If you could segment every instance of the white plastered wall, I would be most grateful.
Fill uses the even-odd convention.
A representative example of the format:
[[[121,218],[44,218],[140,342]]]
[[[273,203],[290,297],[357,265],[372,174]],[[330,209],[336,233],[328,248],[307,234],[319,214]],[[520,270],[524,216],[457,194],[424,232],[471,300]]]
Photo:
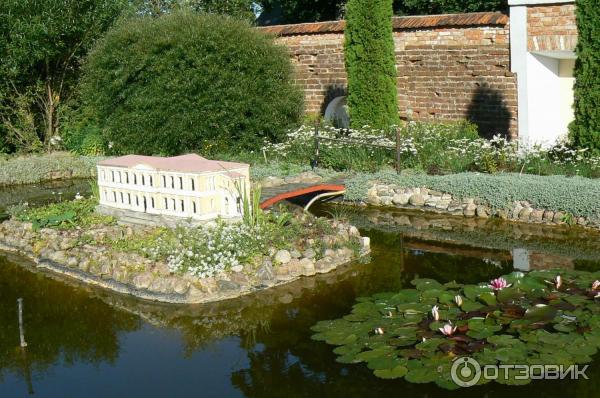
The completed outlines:
[[[556,0],[552,1],[544,0],[509,0],[510,16],[511,70],[517,74],[518,90],[518,119],[519,139],[523,147],[531,147],[535,145],[549,146],[558,142],[568,134],[568,125],[573,119],[573,86],[574,82],[573,73],[575,54],[569,51],[554,51],[533,53],[528,51],[528,6],[544,4],[569,3],[573,1]]]

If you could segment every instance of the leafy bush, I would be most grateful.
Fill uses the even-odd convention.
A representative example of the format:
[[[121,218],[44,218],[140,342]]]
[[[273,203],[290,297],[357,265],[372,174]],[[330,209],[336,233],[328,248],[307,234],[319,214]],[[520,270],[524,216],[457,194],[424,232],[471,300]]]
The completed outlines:
[[[55,152],[49,154],[33,155],[16,157],[12,157],[4,159],[0,158],[0,186],[24,184],[29,184],[53,180],[59,178],[88,178],[96,176],[96,163],[103,158],[96,157],[76,156],[69,153],[61,152]]]
[[[579,36],[577,48],[577,58],[575,70],[575,119],[570,128],[570,135],[574,144],[582,148],[588,148],[595,152],[600,154],[600,29],[600,11],[596,0],[577,0],[576,5],[576,11]]]
[[[84,67],[81,95],[86,107],[100,122],[105,141],[111,144],[113,152],[170,155],[196,150],[208,155],[231,148],[257,149],[264,139],[275,140],[300,119],[302,112],[302,93],[292,84],[292,68],[287,50],[273,43],[273,38],[253,28],[247,23],[223,16],[176,13],[155,18],[139,17],[122,23],[108,33],[93,49]]]
[[[14,209],[10,212],[12,216],[21,221],[32,222],[34,231],[46,227],[71,228],[78,226],[88,226],[96,224],[102,224],[115,222],[112,217],[98,215],[93,213],[98,201],[94,198],[84,199],[55,203],[40,207],[31,208],[20,206]]]
[[[392,0],[349,0],[346,6],[345,44],[344,48],[346,68],[348,76],[348,104],[351,124],[355,129],[366,125],[378,128],[388,128],[399,123],[396,78],[396,71],[395,50],[392,29],[392,17],[393,13]]]
[[[512,173],[503,173],[494,175],[475,173],[464,173],[440,176],[432,176],[424,174],[403,174],[399,175],[390,171],[385,171],[373,174],[359,174],[346,181],[346,198],[350,200],[363,200],[367,198],[368,189],[376,182],[380,182],[384,184],[393,184],[403,187],[423,187],[451,194],[459,198],[471,198],[478,199],[496,209],[510,208],[515,201],[529,201],[535,208],[550,209],[556,211],[565,211],[577,217],[581,216],[596,220],[600,220],[600,208],[597,201],[600,196],[600,180],[596,180],[578,177],[521,175]]]

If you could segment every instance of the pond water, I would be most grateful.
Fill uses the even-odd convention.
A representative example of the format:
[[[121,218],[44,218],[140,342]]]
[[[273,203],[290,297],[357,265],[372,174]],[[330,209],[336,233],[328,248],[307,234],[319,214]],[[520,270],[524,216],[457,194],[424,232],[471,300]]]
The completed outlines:
[[[363,209],[346,214],[372,239],[373,252],[369,261],[349,265],[330,274],[304,279],[286,286],[239,299],[211,305],[170,307],[144,302],[82,286],[65,283],[31,270],[28,262],[18,257],[0,254],[0,397],[186,397],[381,397],[385,396],[444,397],[500,397],[509,394],[513,397],[597,397],[600,389],[600,357],[587,370],[589,380],[567,381],[539,381],[524,387],[511,387],[494,384],[452,392],[433,386],[377,379],[364,365],[345,365],[337,363],[331,346],[310,340],[310,327],[318,321],[337,318],[349,312],[357,297],[408,287],[415,276],[470,283],[492,279],[515,269],[561,267],[584,269],[598,269],[599,234],[575,230],[484,222],[406,212],[391,212]],[[19,348],[17,300],[21,296],[24,300],[25,351]],[[335,212],[326,206],[316,212]]]

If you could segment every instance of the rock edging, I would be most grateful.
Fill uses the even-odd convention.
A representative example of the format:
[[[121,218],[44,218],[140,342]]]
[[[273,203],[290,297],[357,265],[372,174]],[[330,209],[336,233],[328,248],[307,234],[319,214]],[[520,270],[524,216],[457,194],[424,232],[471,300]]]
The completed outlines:
[[[592,220],[581,217],[574,217],[565,212],[548,209],[538,209],[526,201],[515,201],[510,209],[495,209],[475,198],[459,198],[447,193],[435,191],[427,188],[401,187],[395,185],[375,184],[368,189],[367,198],[363,204],[375,206],[411,209],[419,208],[423,210],[459,216],[485,218],[496,217],[506,220],[520,222],[554,225],[577,225],[590,228],[600,228],[600,220]]]
[[[267,288],[283,285],[294,281],[304,276],[327,273],[370,252],[370,239],[361,236],[357,229],[350,225],[332,221],[336,236],[325,236],[321,238],[337,243],[337,249],[326,249],[318,261],[316,251],[310,248],[301,253],[295,250],[271,250],[272,254],[261,259],[260,266],[240,265],[226,274],[217,277],[200,279],[189,274],[179,275],[171,273],[166,263],[149,259],[134,253],[120,252],[105,245],[85,243],[90,234],[101,240],[134,235],[136,227],[115,225],[94,227],[88,230],[60,230],[45,228],[34,232],[30,223],[10,220],[0,224],[0,251],[15,253],[33,261],[38,269],[66,278],[146,300],[174,304],[196,304],[213,302],[236,298]],[[350,248],[351,239],[358,240],[360,247],[358,252]]]

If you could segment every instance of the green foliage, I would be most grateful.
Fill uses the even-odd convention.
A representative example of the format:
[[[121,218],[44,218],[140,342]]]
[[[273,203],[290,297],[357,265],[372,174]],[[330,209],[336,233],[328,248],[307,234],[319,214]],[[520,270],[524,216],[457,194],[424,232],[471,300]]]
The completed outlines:
[[[69,153],[61,152],[55,152],[50,154],[32,155],[27,156],[11,157],[4,159],[0,158],[0,186],[27,184],[42,182],[59,179],[82,178],[88,178],[96,176],[96,163],[103,158],[96,157],[76,156]]]
[[[407,173],[399,175],[390,171],[371,174],[359,174],[346,181],[346,198],[350,200],[366,200],[368,189],[376,182],[404,187],[424,187],[443,192],[449,193],[459,198],[469,198],[478,199],[496,209],[512,208],[512,204],[516,201],[528,201],[536,208],[567,212],[577,217],[581,216],[596,220],[600,219],[600,209],[597,204],[597,199],[600,194],[600,181],[578,177],[521,175],[513,173],[503,173],[494,175],[475,173],[466,173],[438,176],[432,176],[424,174],[411,174]]]
[[[346,0],[261,0],[259,2],[267,13],[281,13],[280,19],[276,19],[278,23],[293,23],[323,21],[335,20],[344,17]],[[393,0],[393,6],[395,15],[415,15],[471,12],[492,11],[503,11],[507,9],[506,0]]]
[[[491,11],[505,11],[507,8],[507,0],[403,0],[401,1],[395,0],[395,9],[398,14],[412,15],[456,13]]]
[[[251,0],[134,0],[135,7],[140,14],[145,15],[159,16],[166,13],[184,10],[191,10],[195,12],[227,15],[242,19],[255,20],[254,9],[254,2]]]
[[[345,47],[344,45],[346,70],[348,75],[348,95],[347,99],[351,123],[354,128],[360,128],[366,126],[383,129],[399,124],[396,78],[395,48],[392,33],[392,0],[349,0],[346,9]]]
[[[453,282],[442,284],[432,279],[417,279],[412,282],[414,289],[405,289],[392,293],[380,293],[370,297],[360,298],[350,314],[335,320],[322,321],[313,326],[313,339],[336,346],[337,362],[348,364],[365,363],[377,377],[388,379],[403,378],[412,383],[436,383],[439,387],[450,389],[459,388],[452,380],[451,368],[457,358],[470,356],[482,364],[578,364],[589,363],[600,347],[600,319],[594,297],[597,293],[591,285],[600,277],[600,273],[545,270],[524,274],[515,272],[491,283],[497,285],[464,285]],[[503,384],[528,384],[531,380],[519,380],[509,373],[508,377],[500,377],[496,381]],[[552,282],[560,271],[563,282],[559,287]]]
[[[281,136],[285,130],[297,122],[302,112],[302,95],[292,82],[292,68],[287,50],[273,44],[273,38],[254,29],[247,23],[223,16],[174,13],[155,18],[140,17],[122,23],[108,33],[91,52],[84,68],[81,97],[99,120],[105,140],[113,145],[113,152],[169,155],[193,151],[208,155],[227,149],[242,148],[255,149],[264,139],[273,140]]]
[[[575,119],[570,128],[570,137],[574,144],[581,148],[587,148],[596,153],[600,153],[600,12],[597,1],[591,0],[577,0],[576,5],[577,22],[579,35],[577,49],[577,59],[575,69],[575,76],[576,80],[574,88],[575,98],[574,108],[575,112]]]
[[[27,151],[38,150],[40,145],[55,147],[59,126],[58,109],[69,96],[77,80],[80,62],[94,42],[128,6],[128,0],[4,0],[0,9],[0,99],[0,129],[8,138],[13,149]]]
[[[98,201],[94,198],[55,203],[45,206],[33,208],[25,208],[18,212],[12,212],[12,216],[21,221],[31,222],[34,230],[47,227],[66,228],[83,227],[98,224],[109,224],[115,222],[112,217],[101,216],[93,213]]]

